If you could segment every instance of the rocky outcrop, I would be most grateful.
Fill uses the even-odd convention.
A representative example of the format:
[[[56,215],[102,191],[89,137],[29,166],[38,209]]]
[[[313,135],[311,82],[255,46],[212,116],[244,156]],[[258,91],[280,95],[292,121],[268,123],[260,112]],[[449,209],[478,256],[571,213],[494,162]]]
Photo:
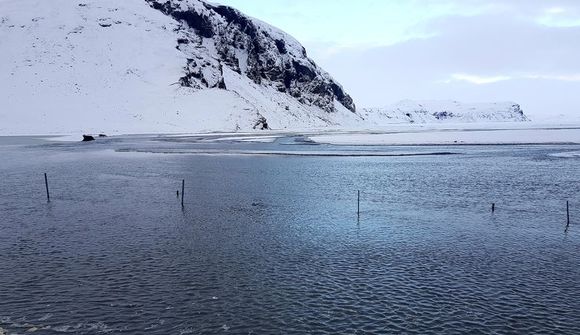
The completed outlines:
[[[224,66],[250,79],[257,84],[272,87],[295,98],[303,104],[318,107],[329,113],[336,112],[336,101],[354,113],[357,109],[352,99],[332,77],[316,65],[308,56],[304,47],[289,35],[269,25],[249,17],[230,7],[210,4],[200,0],[144,0],[152,7],[170,16],[181,23],[179,30],[180,36],[177,41],[177,48],[187,56],[187,64],[184,64],[184,76],[179,79],[180,85],[197,89],[204,88],[215,88],[228,89],[224,75]]]
[[[253,129],[260,130],[268,130],[270,129],[266,118],[260,115],[254,125]]]

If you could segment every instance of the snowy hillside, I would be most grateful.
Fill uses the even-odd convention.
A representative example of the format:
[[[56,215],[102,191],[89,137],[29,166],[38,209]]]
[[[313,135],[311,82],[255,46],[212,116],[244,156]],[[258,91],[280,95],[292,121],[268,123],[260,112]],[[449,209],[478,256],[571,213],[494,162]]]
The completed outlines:
[[[89,132],[123,133],[221,130],[226,131],[259,129],[266,126],[279,129],[294,127],[306,128],[359,123],[353,101],[333,79],[306,56],[304,48],[294,39],[273,27],[243,15],[231,8],[211,5],[197,0],[178,1],[132,0],[0,0],[0,134],[16,134]]]
[[[357,111],[353,100],[333,78],[307,57],[306,50],[294,38],[267,24],[244,15],[234,9],[197,0],[0,0],[0,135],[21,134],[88,133],[149,133],[321,128],[366,129],[390,123],[411,122],[427,122],[451,119],[458,121],[497,120],[526,120],[516,104],[480,105],[403,103],[392,108]]]
[[[513,102],[495,103],[474,103],[470,104],[453,101],[417,101],[405,100],[394,105],[382,108],[364,108],[361,113],[367,122],[379,124],[386,123],[429,123],[452,122],[458,123],[473,122],[514,122],[529,121],[519,105]]]

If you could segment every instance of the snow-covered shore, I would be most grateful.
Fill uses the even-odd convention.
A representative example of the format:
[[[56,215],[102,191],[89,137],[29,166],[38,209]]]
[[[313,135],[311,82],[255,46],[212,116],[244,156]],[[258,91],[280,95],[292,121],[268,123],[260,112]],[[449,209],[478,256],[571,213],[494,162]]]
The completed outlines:
[[[137,135],[125,134],[121,136],[154,137],[188,140],[195,137],[197,142],[218,143],[234,142],[251,143],[271,143],[282,137],[302,136],[314,144],[353,145],[453,145],[484,144],[580,144],[580,123],[563,124],[535,123],[530,122],[526,123],[516,122],[512,123],[487,123],[425,124],[421,125],[405,124],[397,124],[371,129],[343,129],[337,128],[331,129],[325,128],[313,129],[307,128],[292,130],[281,130],[238,132],[193,132],[171,133],[153,133]],[[52,136],[47,140],[54,141],[80,141],[83,133],[76,133],[59,136]]]
[[[580,124],[570,124],[508,123],[504,124],[490,123],[480,124],[432,124],[420,126],[414,126],[410,125],[384,128],[371,131],[338,132],[314,135],[309,137],[313,142],[341,145],[456,145],[479,144],[569,144],[580,144]]]

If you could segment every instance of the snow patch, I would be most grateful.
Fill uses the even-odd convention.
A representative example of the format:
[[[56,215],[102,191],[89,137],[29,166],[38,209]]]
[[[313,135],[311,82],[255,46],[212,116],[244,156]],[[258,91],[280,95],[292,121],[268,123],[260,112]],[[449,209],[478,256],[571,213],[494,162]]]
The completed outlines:
[[[553,157],[562,158],[580,158],[580,151],[574,151],[570,152],[565,152],[550,154],[549,156]]]

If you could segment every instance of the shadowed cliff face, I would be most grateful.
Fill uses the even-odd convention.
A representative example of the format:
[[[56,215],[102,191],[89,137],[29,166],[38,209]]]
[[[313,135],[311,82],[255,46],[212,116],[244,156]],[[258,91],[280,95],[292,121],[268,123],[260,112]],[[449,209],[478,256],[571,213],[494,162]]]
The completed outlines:
[[[328,112],[336,112],[335,100],[352,112],[357,111],[353,100],[333,78],[308,58],[305,48],[289,35],[260,21],[253,19],[230,7],[212,5],[199,0],[144,0],[152,7],[170,16],[181,23],[179,32],[182,36],[177,42],[177,48],[186,54],[188,61],[184,69],[184,75],[180,81],[181,85],[194,88],[218,88],[227,89],[227,84],[224,80],[224,66],[250,79],[258,85],[270,86],[295,98],[303,104],[316,106]]]

